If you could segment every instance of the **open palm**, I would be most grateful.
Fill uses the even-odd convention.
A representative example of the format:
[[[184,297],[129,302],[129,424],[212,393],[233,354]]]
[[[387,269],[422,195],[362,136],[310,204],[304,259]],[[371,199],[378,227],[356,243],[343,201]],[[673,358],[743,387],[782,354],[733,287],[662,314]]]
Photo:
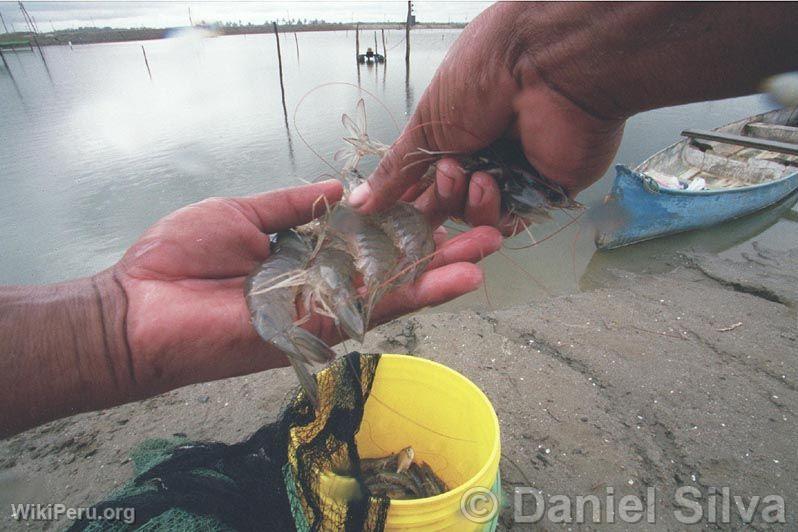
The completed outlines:
[[[321,195],[330,203],[338,202],[342,193],[340,184],[333,181],[240,198],[212,198],[183,208],[158,221],[128,251],[113,271],[127,297],[127,338],[136,380],[141,393],[148,395],[188,384],[238,375],[288,364],[283,355],[259,338],[252,327],[243,292],[244,280],[269,254],[269,234],[305,223],[321,213]],[[385,296],[375,312],[375,322],[383,322],[405,313],[447,301],[477,288],[482,280],[481,271],[471,263],[499,248],[501,238],[495,230],[483,226],[442,243],[428,271],[411,285],[404,286]],[[315,318],[303,326],[332,344],[340,340],[331,319]],[[439,222],[441,213],[436,211],[429,216]]]

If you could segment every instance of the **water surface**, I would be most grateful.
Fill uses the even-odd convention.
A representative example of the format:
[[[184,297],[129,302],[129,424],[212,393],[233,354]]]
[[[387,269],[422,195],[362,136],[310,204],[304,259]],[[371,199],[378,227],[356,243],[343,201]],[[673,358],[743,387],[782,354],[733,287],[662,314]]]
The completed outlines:
[[[409,73],[405,73],[403,31],[387,31],[388,62],[384,65],[358,67],[354,61],[354,32],[284,34],[281,38],[288,120],[282,110],[274,35],[253,35],[56,47],[45,48],[50,75],[31,51],[6,54],[15,81],[0,69],[0,180],[3,196],[0,212],[0,283],[47,283],[88,275],[113,264],[145,228],[164,215],[184,205],[211,196],[250,194],[314,179],[332,170],[307,145],[329,161],[342,142],[341,112],[351,112],[358,97],[358,85],[381,102],[366,94],[370,134],[387,142],[394,140],[459,30],[419,30],[412,33],[412,59]],[[485,260],[492,306],[517,304],[551,293],[571,292],[591,285],[607,265],[637,270],[656,269],[674,252],[690,248],[735,255],[756,239],[778,247],[796,246],[795,211],[788,208],[764,222],[758,218],[594,256],[592,229],[585,223],[574,224],[538,246]],[[762,96],[750,97],[655,110],[630,119],[616,162],[634,165],[676,139],[684,128],[711,128],[771,108]],[[587,206],[598,204],[611,185],[612,171],[578,198]],[[485,307],[484,292],[451,303],[448,308]],[[532,229],[539,240],[569,220],[560,215],[553,222]],[[143,44],[153,73],[150,81],[143,59]],[[371,31],[361,34],[362,47],[373,42]],[[518,236],[508,246],[529,244],[528,237]]]

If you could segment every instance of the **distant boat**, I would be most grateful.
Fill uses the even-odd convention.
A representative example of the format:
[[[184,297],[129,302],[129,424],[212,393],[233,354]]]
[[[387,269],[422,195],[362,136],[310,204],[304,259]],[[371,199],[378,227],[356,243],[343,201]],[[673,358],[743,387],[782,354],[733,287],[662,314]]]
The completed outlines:
[[[596,240],[598,249],[610,249],[671,234],[710,226],[758,211],[783,199],[798,188],[798,107],[788,107],[740,120],[711,131],[687,130],[682,133],[686,138],[659,152],[634,169],[618,164],[614,184],[605,202],[605,215],[600,217]]]
[[[384,63],[385,59],[384,55],[373,52],[369,47],[367,53],[357,55],[357,59],[358,63]]]

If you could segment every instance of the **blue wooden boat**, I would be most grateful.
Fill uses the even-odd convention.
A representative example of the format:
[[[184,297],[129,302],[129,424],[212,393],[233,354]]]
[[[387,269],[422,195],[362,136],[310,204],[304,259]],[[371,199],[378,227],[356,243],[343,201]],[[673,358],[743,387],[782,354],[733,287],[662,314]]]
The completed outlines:
[[[687,130],[682,134],[688,137],[659,152],[634,169],[621,165],[617,166],[614,184],[605,202],[605,216],[600,216],[595,243],[599,249],[610,249],[667,235],[706,227],[756,212],[783,199],[798,188],[798,107],[789,107],[747,118],[710,131]]]

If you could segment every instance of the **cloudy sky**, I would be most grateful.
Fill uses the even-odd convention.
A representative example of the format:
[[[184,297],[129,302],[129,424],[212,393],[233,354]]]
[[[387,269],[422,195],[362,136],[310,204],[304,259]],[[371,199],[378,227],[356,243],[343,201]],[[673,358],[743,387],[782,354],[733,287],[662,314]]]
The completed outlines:
[[[166,0],[162,1],[55,1],[51,2],[31,1],[24,2],[26,8],[36,21],[40,31],[46,31],[95,25],[99,27],[171,27],[188,25],[189,6],[194,22],[211,21],[257,23],[278,19],[321,19],[334,22],[361,22],[404,21],[406,14],[406,1],[301,1],[277,2],[203,1]],[[413,3],[418,22],[468,22],[492,2],[484,1],[468,1],[418,1]],[[0,1],[0,11],[9,31],[24,31],[24,21],[17,2]]]

